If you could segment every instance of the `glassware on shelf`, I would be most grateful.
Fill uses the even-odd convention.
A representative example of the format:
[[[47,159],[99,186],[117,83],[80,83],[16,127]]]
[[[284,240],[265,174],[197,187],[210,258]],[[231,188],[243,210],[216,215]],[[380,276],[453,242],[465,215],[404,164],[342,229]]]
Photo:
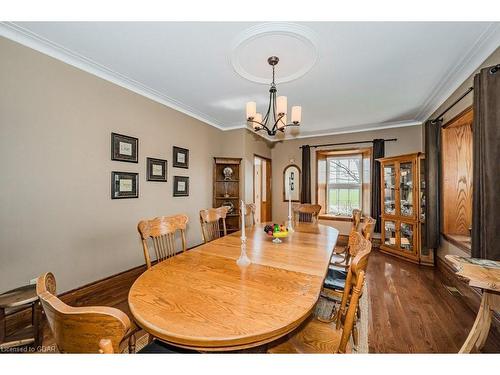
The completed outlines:
[[[396,173],[394,165],[385,165],[384,168],[384,213],[391,215],[395,215],[396,207],[395,203],[396,197],[396,191],[395,187],[396,181]]]
[[[395,246],[396,244],[396,226],[394,221],[385,221],[384,224],[384,244],[390,246]]]
[[[414,248],[413,234],[414,230],[413,229],[414,225],[409,223],[401,223],[400,228],[400,248],[406,251],[412,252]]]
[[[413,162],[401,162],[400,165],[400,211],[402,216],[413,216],[414,211],[413,208]]]

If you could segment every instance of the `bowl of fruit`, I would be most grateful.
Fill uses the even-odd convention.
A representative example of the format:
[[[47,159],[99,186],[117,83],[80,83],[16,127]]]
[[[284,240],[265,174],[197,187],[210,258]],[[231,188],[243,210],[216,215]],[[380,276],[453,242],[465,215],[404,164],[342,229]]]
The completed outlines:
[[[288,230],[285,225],[274,224],[272,225],[265,225],[264,230],[269,237],[273,237],[274,238],[272,242],[275,243],[280,243],[282,242],[281,238],[286,238],[288,235]]]

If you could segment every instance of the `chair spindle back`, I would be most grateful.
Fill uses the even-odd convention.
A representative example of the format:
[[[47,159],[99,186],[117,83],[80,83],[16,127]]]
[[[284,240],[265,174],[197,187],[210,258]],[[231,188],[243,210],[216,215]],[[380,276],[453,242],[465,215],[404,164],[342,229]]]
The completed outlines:
[[[227,234],[226,223],[225,221],[229,208],[225,206],[221,206],[221,207],[202,210],[200,212],[200,221],[204,242],[207,243],[221,237],[220,221],[222,221],[222,231],[224,236],[228,235]]]
[[[293,220],[296,222],[305,222],[317,224],[318,222],[318,217],[321,210],[321,205],[313,204],[295,204],[292,209],[293,209]]]
[[[189,216],[182,214],[177,215],[168,217],[164,216],[149,220],[143,220],[138,223],[138,229],[141,239],[146,263],[148,269],[151,268],[151,262],[148,244],[148,239],[151,239],[156,257],[156,261],[160,262],[177,254],[178,252],[176,248],[176,233],[180,232],[182,244],[182,251],[186,251],[186,243],[185,232]]]

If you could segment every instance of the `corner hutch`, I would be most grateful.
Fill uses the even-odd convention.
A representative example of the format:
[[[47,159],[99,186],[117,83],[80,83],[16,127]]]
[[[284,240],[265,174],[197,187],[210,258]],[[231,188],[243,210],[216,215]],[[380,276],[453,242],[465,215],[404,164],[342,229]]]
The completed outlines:
[[[227,234],[240,230],[239,208],[240,199],[240,170],[241,158],[214,157],[213,180],[213,208],[224,206],[230,207],[226,219]]]
[[[377,159],[381,164],[381,241],[380,250],[416,263],[433,265],[433,254],[426,248],[425,231],[425,205],[424,154],[420,153]]]

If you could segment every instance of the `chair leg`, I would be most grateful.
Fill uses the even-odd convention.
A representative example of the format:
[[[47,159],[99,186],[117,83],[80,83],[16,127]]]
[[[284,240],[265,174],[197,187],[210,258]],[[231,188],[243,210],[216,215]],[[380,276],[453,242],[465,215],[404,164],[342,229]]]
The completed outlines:
[[[5,312],[4,308],[0,308],[0,344],[2,344],[3,343],[5,339],[6,323],[5,316]]]
[[[37,301],[33,303],[32,312],[32,319],[34,335],[34,347],[37,348],[41,346],[42,345],[43,337],[42,311],[41,302]]]

